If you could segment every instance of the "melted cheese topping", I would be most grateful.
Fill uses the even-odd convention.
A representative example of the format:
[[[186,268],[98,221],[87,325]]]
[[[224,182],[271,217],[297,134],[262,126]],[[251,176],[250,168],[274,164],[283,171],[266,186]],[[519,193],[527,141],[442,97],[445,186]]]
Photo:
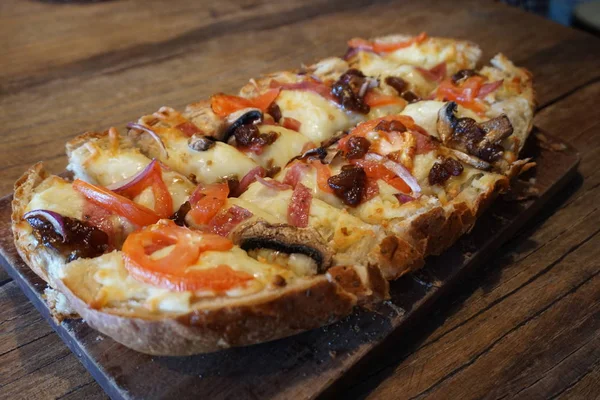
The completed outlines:
[[[359,257],[363,257],[371,251],[376,244],[376,238],[382,234],[379,228],[367,224],[347,212],[332,206],[314,197],[310,205],[309,226],[318,232],[334,251],[334,259],[337,264],[356,264],[362,261]],[[269,188],[257,182],[250,185],[247,191],[242,194],[241,199],[258,205],[283,221],[287,221],[288,206],[291,200],[292,190],[281,191]]]
[[[27,211],[42,209],[53,211],[58,213],[64,216],[81,220],[86,200],[82,195],[73,189],[70,183],[56,176],[51,176],[35,189],[35,193],[27,206]]]
[[[98,149],[94,157],[90,157],[89,151],[86,146],[81,146],[72,153],[70,167],[75,173],[76,177],[101,186],[108,186],[122,181],[133,176],[145,168],[152,161],[136,149],[121,149],[116,152],[103,148],[106,146],[98,146],[93,142],[89,143]],[[175,212],[194,190],[195,185],[182,175],[174,171],[163,169],[162,176],[165,183],[173,200],[173,212]],[[133,200],[137,203],[145,206],[154,209],[154,194],[149,186]]]
[[[91,183],[107,186],[124,180],[134,175],[148,165],[152,161],[138,151],[130,150],[120,150],[116,152],[103,149],[99,146],[96,146],[97,152],[93,158],[89,158],[88,150],[84,145],[75,151],[72,157],[77,156],[84,160],[90,160],[81,163]],[[95,146],[92,141],[91,145]]]
[[[282,90],[276,101],[281,110],[283,117],[288,117],[293,118],[301,122],[301,126],[299,132],[317,144],[332,137],[336,132],[348,129],[366,118],[359,114],[347,113],[330,101],[313,92],[298,90]]]
[[[311,258],[303,254],[294,253],[292,254],[266,249],[257,249],[249,251],[248,255],[260,261],[285,266],[299,276],[312,276],[317,274],[318,270],[316,262]]]
[[[430,38],[419,44],[414,43],[410,46],[403,48],[381,55],[365,52],[360,53],[359,66],[364,73],[366,73],[364,69],[377,58],[381,65],[387,64],[389,69],[399,65],[410,65],[430,69],[443,62],[447,62],[448,72],[450,75],[461,69],[474,69],[481,56],[481,49],[474,44],[466,41],[459,41],[452,39],[434,38]],[[395,42],[407,40],[408,37],[402,38],[395,36],[390,36],[377,41],[384,42]]]
[[[365,75],[370,76],[378,77],[382,79],[388,76],[398,77],[404,79],[408,84],[408,90],[415,92],[418,96],[424,97],[430,94],[436,87],[436,83],[428,80],[411,65],[402,65],[395,62],[380,57],[375,54],[369,53],[362,53],[360,58],[361,62],[360,68]]]
[[[349,212],[367,222],[375,224],[380,224],[385,228],[392,228],[402,220],[407,220],[430,210],[430,209],[439,205],[439,201],[435,198],[429,196],[423,195],[417,200],[401,204],[393,194],[399,191],[379,179],[378,183],[380,194],[354,208],[350,208]]]
[[[420,101],[408,105],[400,114],[412,117],[416,124],[422,127],[431,135],[439,139],[436,125],[439,111],[446,103],[441,101]],[[457,118],[461,118],[466,117],[474,119],[478,122],[482,121],[482,118],[472,111],[459,105],[458,105],[456,114]]]
[[[262,152],[259,156],[251,151],[246,154],[258,164],[265,168],[278,167],[283,168],[290,159],[302,153],[304,146],[312,141],[309,138],[297,132],[282,127],[270,125],[262,125],[258,126],[260,133],[278,132],[279,136],[272,144],[264,147]]]
[[[135,308],[141,308],[151,313],[166,312],[188,312],[194,301],[203,298],[212,298],[216,296],[238,297],[255,293],[269,285],[275,275],[281,275],[287,282],[294,281],[295,275],[291,271],[278,265],[259,262],[238,247],[234,247],[229,251],[209,251],[202,253],[194,265],[190,266],[189,270],[201,270],[213,268],[219,265],[227,265],[234,270],[246,272],[256,278],[241,287],[231,289],[224,293],[216,293],[210,290],[178,292],[144,283],[133,278],[125,267],[122,252],[116,251],[91,259],[78,259],[68,264],[62,269],[54,272],[77,296],[94,308],[112,308],[129,310],[133,312]]]
[[[169,157],[165,159],[164,155],[160,155],[160,160],[175,170],[187,176],[194,175],[199,182],[207,183],[213,183],[221,181],[225,177],[236,177],[240,179],[252,169],[258,166],[255,162],[243,153],[234,147],[222,142],[215,142],[215,145],[205,151],[197,151],[191,150],[188,146],[188,140],[186,136],[175,134],[161,135],[169,153]]]
[[[63,216],[80,220],[85,222],[90,217],[89,212],[94,213],[93,209],[87,208],[90,204],[81,194],[73,189],[72,184],[56,176],[51,176],[39,185],[26,208],[26,211],[41,209],[57,212]],[[138,228],[122,216],[114,214],[108,216],[108,221],[107,226],[111,227],[112,237],[112,244],[119,248],[128,234]],[[154,203],[153,196],[150,194],[150,199],[146,199],[146,204],[152,207]]]
[[[279,223],[283,223],[287,222],[285,216],[282,218],[269,212],[270,210],[266,207],[246,200],[242,198],[227,198],[227,205],[230,206],[236,205],[240,207],[244,208],[252,213],[254,219],[259,219],[267,222],[273,224]]]

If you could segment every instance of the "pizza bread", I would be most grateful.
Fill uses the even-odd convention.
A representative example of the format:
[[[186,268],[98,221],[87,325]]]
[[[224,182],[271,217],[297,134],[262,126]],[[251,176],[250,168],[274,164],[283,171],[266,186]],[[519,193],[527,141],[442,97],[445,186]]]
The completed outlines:
[[[350,313],[355,306],[371,307],[388,297],[388,282],[423,266],[426,256],[440,254],[474,226],[478,216],[509,185],[510,179],[533,164],[517,158],[531,129],[534,105],[531,75],[500,54],[492,59],[491,66],[478,68],[482,51],[472,42],[421,36],[394,35],[368,40],[353,38],[345,57],[330,57],[293,71],[281,71],[253,79],[235,95],[216,93],[209,100],[192,103],[181,112],[166,106],[129,124],[126,136],[112,128],[102,133],[85,133],[66,143],[73,181],[47,174],[40,163],[32,168],[16,183],[12,218],[16,247],[29,267],[52,287],[51,297],[67,313],[78,313],[93,327],[129,347],[149,354],[186,355],[267,341],[330,323]]]
[[[386,297],[387,283],[379,277],[375,269],[366,267],[335,266],[325,273],[303,276],[283,267],[254,259],[237,246],[225,251],[205,251],[193,267],[208,269],[214,266],[226,265],[248,276],[254,284],[232,289],[225,293],[206,290],[192,290],[176,291],[134,279],[124,266],[126,258],[122,250],[113,250],[99,255],[88,253],[71,261],[61,247],[54,248],[31,231],[35,229],[24,216],[35,207],[51,208],[68,218],[70,209],[81,208],[76,203],[86,201],[70,193],[64,194],[66,202],[52,202],[68,183],[45,172],[42,165],[38,163],[17,182],[13,207],[13,228],[17,249],[28,265],[43,279],[66,296],[70,306],[94,328],[133,349],[150,354],[185,355],[271,340],[330,323],[348,314],[357,303],[369,303],[372,299],[378,301]],[[72,249],[75,245],[96,247],[97,243],[84,242],[76,243],[77,238],[70,237]],[[158,223],[158,227],[173,224],[165,221]],[[152,225],[137,233],[154,229]],[[195,234],[202,240],[204,234]]]
[[[186,225],[198,229],[203,229],[206,225],[218,230],[219,234],[226,236],[242,247],[248,246],[250,242],[262,242],[264,246],[268,240],[274,240],[291,248],[302,246],[313,250],[305,250],[305,254],[328,254],[320,257],[331,259],[335,265],[377,265],[388,278],[394,275],[388,272],[393,269],[403,269],[412,264],[409,259],[421,264],[423,256],[406,243],[398,244],[402,239],[387,234],[378,226],[368,224],[353,216],[317,199],[311,200],[309,221],[303,230],[288,224],[288,207],[292,193],[292,189],[275,185],[267,177],[246,190],[246,195],[240,198],[230,197],[223,201],[218,214],[205,224],[198,223],[190,213],[184,216]],[[74,176],[102,186],[118,185],[144,170],[153,161],[140,153],[128,138],[105,133],[88,133],[75,138],[66,145],[69,158],[68,169],[74,172]],[[192,193],[195,185],[185,177],[167,169],[163,169],[163,178],[173,199],[175,210],[179,209]],[[309,259],[302,262],[302,254],[285,255],[278,251],[277,260],[293,269],[318,269]],[[152,208],[153,200],[149,188],[132,199]],[[272,249],[262,247],[251,250],[267,259],[274,258]],[[262,186],[266,195],[259,193]],[[110,168],[103,167],[110,162]],[[217,223],[226,220],[225,224]]]

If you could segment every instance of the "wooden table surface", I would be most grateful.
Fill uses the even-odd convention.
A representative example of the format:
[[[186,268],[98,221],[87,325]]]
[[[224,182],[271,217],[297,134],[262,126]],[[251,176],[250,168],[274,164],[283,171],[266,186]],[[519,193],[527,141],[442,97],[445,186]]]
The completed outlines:
[[[87,4],[65,5],[26,0],[3,0],[0,5],[0,130],[2,141],[0,161],[0,193],[9,194],[17,177],[34,162],[43,159],[55,173],[65,169],[64,141],[80,132],[124,124],[163,105],[179,107],[219,91],[233,92],[253,76],[344,52],[347,38],[397,32],[419,33],[469,39],[481,45],[487,58],[500,51],[534,73],[539,107],[535,124],[575,145],[583,155],[579,175],[559,196],[466,282],[437,303],[438,312],[398,340],[397,350],[376,361],[337,393],[345,397],[376,398],[600,398],[600,133],[600,39],[493,2],[378,1],[368,4],[353,0],[234,1],[120,0]],[[105,398],[105,394],[4,272],[0,268],[0,398]]]

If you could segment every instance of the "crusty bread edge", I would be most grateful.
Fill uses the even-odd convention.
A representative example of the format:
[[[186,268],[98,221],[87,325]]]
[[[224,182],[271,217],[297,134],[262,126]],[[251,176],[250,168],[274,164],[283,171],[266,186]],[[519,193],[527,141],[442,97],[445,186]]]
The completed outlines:
[[[224,348],[249,345],[273,340],[332,323],[351,313],[355,304],[368,305],[388,298],[388,283],[369,266],[366,279],[360,280],[351,267],[344,270],[356,279],[350,285],[343,281],[338,283],[330,273],[298,281],[278,290],[263,292],[247,301],[243,297],[224,306],[200,308],[174,318],[143,319],[94,309],[74,294],[62,281],[48,272],[50,262],[62,263],[59,257],[33,239],[28,223],[21,218],[38,185],[50,176],[44,169],[43,163],[38,163],[29,169],[16,183],[12,208],[12,225],[17,251],[30,269],[65,296],[71,308],[87,321],[90,326],[111,337],[118,342],[137,351],[155,355],[188,355],[216,351]]]
[[[37,257],[36,252],[40,246],[31,241],[31,231],[28,224],[22,218],[37,186],[46,179],[50,175],[45,171],[43,162],[38,162],[24,173],[14,184],[14,193],[12,202],[11,225],[14,238],[14,244],[20,256],[30,268],[34,272],[42,279],[49,283],[48,269],[49,259],[44,257]]]
[[[199,308],[188,313],[169,318],[145,319],[105,312],[91,308],[71,291],[61,280],[57,282],[58,289],[65,295],[73,309],[78,312],[91,327],[109,336],[119,343],[140,352],[153,355],[183,356],[216,351],[232,347],[245,346],[274,340],[332,323],[351,313],[356,302],[356,297],[344,290],[325,276],[318,276],[313,279],[305,280],[277,291],[267,292],[255,297],[250,301],[244,299],[227,305],[210,309]]]

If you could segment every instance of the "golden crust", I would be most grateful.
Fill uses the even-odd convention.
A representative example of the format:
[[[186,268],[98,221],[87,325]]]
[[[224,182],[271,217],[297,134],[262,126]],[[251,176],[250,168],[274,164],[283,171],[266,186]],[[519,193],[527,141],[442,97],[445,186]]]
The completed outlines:
[[[226,306],[207,308],[199,308],[188,313],[171,318],[144,319],[110,313],[91,308],[71,291],[63,282],[58,282],[58,288],[66,297],[71,305],[91,327],[109,336],[118,342],[139,352],[156,355],[182,356],[215,351],[226,348],[249,345],[273,340],[332,323],[349,314],[356,303],[356,297],[342,289],[340,285],[330,281],[324,276],[318,277],[277,291],[265,293],[250,300],[244,299]]]
[[[228,347],[248,345],[272,340],[331,323],[349,314],[357,303],[365,304],[387,298],[387,282],[369,267],[365,280],[356,287],[354,281],[351,286],[345,281],[339,283],[329,274],[305,279],[278,290],[261,292],[257,295],[228,302],[226,306],[205,305],[186,314],[175,316],[150,319],[119,315],[115,310],[95,310],[83,301],[60,279],[49,274],[49,264],[54,262],[54,267],[60,266],[64,261],[34,239],[28,224],[21,218],[36,189],[50,175],[44,170],[42,162],[29,169],[16,183],[12,216],[12,224],[16,248],[27,265],[38,275],[65,296],[70,306],[95,329],[110,336],[117,341],[140,352],[158,355],[187,355],[214,351]]]
[[[108,136],[108,131],[100,133],[96,132],[86,132],[74,138],[66,143],[66,152],[68,157],[71,157],[72,152],[76,150],[80,147],[84,145],[93,139],[100,139],[104,138]]]
[[[15,182],[12,204],[11,224],[14,237],[15,246],[19,254],[28,266],[41,278],[45,281],[49,283],[48,270],[48,260],[44,257],[39,257],[38,252],[41,246],[36,240],[32,240],[33,237],[28,223],[22,218],[35,190],[49,175],[44,169],[43,163],[39,162],[34,165]]]

